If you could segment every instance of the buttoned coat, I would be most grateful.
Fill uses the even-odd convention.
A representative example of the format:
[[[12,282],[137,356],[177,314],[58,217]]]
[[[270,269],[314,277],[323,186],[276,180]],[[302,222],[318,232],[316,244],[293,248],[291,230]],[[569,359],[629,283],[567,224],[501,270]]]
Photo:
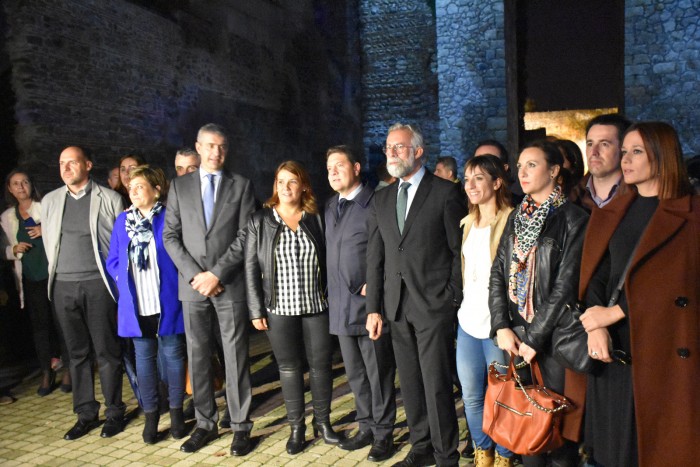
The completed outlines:
[[[352,201],[347,201],[343,209],[342,216],[338,219],[338,194],[334,195],[326,204],[325,213],[329,312],[330,332],[336,335],[357,336],[368,335],[366,328],[366,297],[360,294],[366,282],[366,256],[368,237],[368,227],[367,223],[371,201],[374,195],[374,190],[366,184]],[[385,325],[382,333],[389,332],[389,328]]]
[[[238,302],[245,302],[244,257],[245,229],[248,219],[255,209],[254,193],[251,182],[242,176],[224,170],[218,187],[211,226],[206,228],[201,190],[200,171],[196,171],[173,180],[170,187],[163,239],[165,247],[179,271],[179,298],[183,301],[203,301],[207,298],[192,288],[190,282],[199,272],[210,271],[219,279],[224,288],[218,298]]]
[[[677,199],[661,200],[640,241],[624,285],[627,302],[631,344],[633,386],[639,458],[640,466],[691,465],[696,462],[698,438],[697,430],[700,413],[700,399],[697,388],[700,363],[700,196],[685,196]],[[635,197],[635,192],[619,196],[604,208],[593,210],[585,240],[578,298],[583,298],[596,269],[606,254],[610,240]]]
[[[122,197],[116,192],[100,185],[90,180],[91,187],[89,192],[90,200],[89,224],[92,243],[91,247],[101,276],[108,290],[115,301],[117,296],[116,286],[106,270],[105,263],[109,250],[111,234],[115,220],[124,209]],[[64,185],[46,195],[42,200],[42,237],[48,261],[49,276],[48,285],[49,300],[51,299],[60,247],[61,229],[67,194],[67,187]]]

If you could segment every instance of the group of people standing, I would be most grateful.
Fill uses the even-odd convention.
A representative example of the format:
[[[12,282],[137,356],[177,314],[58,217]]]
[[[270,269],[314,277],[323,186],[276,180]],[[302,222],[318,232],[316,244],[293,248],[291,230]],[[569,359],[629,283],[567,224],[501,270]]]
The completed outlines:
[[[222,127],[209,123],[198,131],[195,151],[177,155],[178,177],[169,184],[163,172],[130,155],[123,178],[114,184],[128,199],[92,181],[90,154],[78,147],[65,148],[59,159],[64,186],[48,194],[40,204],[27,173],[16,171],[8,176],[7,191],[18,201],[1,218],[25,290],[32,287],[51,299],[60,327],[43,326],[64,339],[78,421],[64,436],[70,440],[83,436],[100,424],[92,380],[92,352],[97,360],[107,413],[101,436],[110,438],[125,429],[120,336],[133,339],[147,444],[159,441],[158,382],[167,383],[172,436],[187,437],[183,412],[185,367],[188,363],[197,426],[180,450],[193,453],[219,436],[211,358],[215,349],[212,329],[220,342],[226,369],[226,400],[233,436],[230,453],[241,457],[253,450],[248,339],[250,325],[267,334],[277,361],[290,431],[286,452],[296,455],[306,447],[304,368],[308,361],[315,436],[349,451],[372,445],[366,459],[379,462],[394,456],[393,430],[396,414],[394,379],[397,368],[412,449],[395,467],[459,464],[459,436],[452,378],[455,359],[477,466],[513,466],[514,454],[491,440],[482,430],[487,368],[491,362],[506,364],[509,354],[528,362],[538,359],[546,386],[568,397],[576,406],[564,416],[565,445],[549,453],[522,458],[525,466],[577,466],[579,442],[586,446],[592,466],[662,465],[691,460],[693,435],[690,428],[699,409],[690,384],[700,368],[698,330],[700,206],[690,190],[677,135],[671,126],[658,122],[629,123],[618,115],[594,118],[586,129],[589,175],[581,180],[583,159],[550,140],[527,143],[517,158],[517,176],[524,193],[521,201],[509,189],[507,156],[499,143],[487,140],[465,165],[463,186],[430,173],[425,167],[423,136],[415,126],[398,123],[389,128],[384,149],[388,174],[398,180],[377,192],[361,182],[361,164],[348,146],[332,146],[325,156],[329,182],[336,195],[319,208],[307,170],[296,161],[284,161],[276,169],[271,196],[257,212],[251,182],[224,168],[229,143]],[[580,319],[588,335],[588,354],[599,363],[593,374],[574,373],[554,358],[550,339],[562,316],[578,302],[585,311]],[[357,432],[348,437],[334,431],[331,420],[333,334],[338,340],[356,407]],[[53,316],[47,301],[42,316],[29,305],[38,322]],[[51,369],[45,370],[40,390],[53,385]],[[36,345],[43,370],[50,351]],[[626,279],[619,298],[611,302],[621,275]],[[27,258],[44,247],[46,262]]]

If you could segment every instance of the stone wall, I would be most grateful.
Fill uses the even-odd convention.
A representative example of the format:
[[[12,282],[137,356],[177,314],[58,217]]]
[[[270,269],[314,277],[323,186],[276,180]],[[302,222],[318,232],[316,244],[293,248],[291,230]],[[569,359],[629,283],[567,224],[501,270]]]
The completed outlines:
[[[479,140],[495,138],[506,144],[507,130],[506,74],[503,5],[503,0],[438,0],[436,4],[439,90],[440,132],[441,155],[455,157],[461,167]]]
[[[440,155],[439,136],[436,55],[436,33],[434,15],[429,2],[422,0],[359,0],[360,27],[362,42],[362,99],[364,134],[364,144],[366,160],[372,168],[385,158],[381,151],[381,147],[385,140],[387,127],[398,121],[405,123],[417,123],[423,131],[428,159],[433,160]]]
[[[631,118],[638,120],[662,120],[670,123],[678,130],[685,156],[700,154],[700,9],[696,0],[626,0],[625,50],[625,112]]]
[[[327,146],[343,143],[361,145],[362,132],[359,102],[359,42],[355,0],[265,0],[234,2],[176,2],[173,8],[166,2],[156,2],[152,9],[124,0],[4,0],[3,5],[7,26],[6,46],[12,67],[12,87],[15,95],[19,162],[33,167],[45,187],[59,185],[57,161],[61,148],[74,143],[92,148],[97,157],[96,178],[102,178],[123,153],[140,152],[150,161],[170,169],[176,148],[193,145],[197,128],[208,121],[224,124],[230,135],[229,167],[254,180],[259,198],[269,196],[275,166],[286,158],[306,162],[321,192],[328,192],[324,158]]]

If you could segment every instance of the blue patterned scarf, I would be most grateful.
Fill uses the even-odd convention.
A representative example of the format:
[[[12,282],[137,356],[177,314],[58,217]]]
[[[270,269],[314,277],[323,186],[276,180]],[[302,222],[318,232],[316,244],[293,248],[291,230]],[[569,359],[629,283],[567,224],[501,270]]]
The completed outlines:
[[[127,211],[125,227],[128,235],[131,241],[128,246],[129,257],[132,263],[140,270],[145,270],[148,266],[148,246],[153,237],[153,230],[151,221],[155,215],[159,213],[163,207],[159,200],[157,201],[146,217],[143,217],[140,211],[132,205]]]

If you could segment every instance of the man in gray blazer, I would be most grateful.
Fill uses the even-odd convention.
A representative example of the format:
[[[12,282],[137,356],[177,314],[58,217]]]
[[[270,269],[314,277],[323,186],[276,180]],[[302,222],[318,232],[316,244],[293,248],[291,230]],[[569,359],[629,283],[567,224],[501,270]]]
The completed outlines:
[[[366,325],[367,316],[365,307],[366,277],[366,253],[368,238],[367,220],[374,191],[370,186],[361,184],[360,175],[361,165],[347,146],[336,146],[328,149],[326,162],[329,184],[338,193],[327,202],[325,211],[328,290],[330,333],[338,336],[349,384],[355,398],[356,414],[359,430],[355,436],[341,440],[339,445],[342,449],[355,450],[373,444],[367,457],[369,461],[380,462],[393,456],[393,431],[396,415],[396,407],[394,381],[395,375],[395,364],[388,325],[378,340],[370,340]]]
[[[101,433],[101,437],[112,437],[123,430],[125,406],[122,401],[122,350],[117,334],[115,293],[116,288],[105,270],[104,262],[108,253],[113,224],[117,216],[124,209],[121,195],[92,181],[89,176],[93,164],[88,154],[80,147],[72,146],[62,150],[59,161],[61,178],[66,185],[47,194],[42,201],[42,234],[49,267],[48,294],[54,305],[57,317],[64,334],[69,355],[73,392],[74,411],[78,416],[78,421],[63,437],[68,440],[80,438],[98,425],[99,403],[95,400],[92,371],[91,342],[98,362],[101,385],[106,407],[106,420]]]
[[[245,456],[252,448],[250,433],[253,423],[248,419],[252,396],[249,371],[248,346],[248,332],[249,320],[246,302],[243,262],[243,249],[244,237],[239,236],[239,230],[244,228],[254,209],[254,194],[250,181],[223,168],[228,149],[227,139],[223,129],[215,124],[207,124],[200,129],[197,136],[196,149],[202,158],[199,170],[174,179],[170,188],[163,239],[166,249],[179,270],[179,297],[183,304],[190,374],[192,384],[197,428],[180,449],[185,452],[195,452],[218,436],[217,422],[218,414],[215,402],[211,361],[212,349],[210,340],[212,320],[217,319],[220,327],[226,367],[226,395],[234,437],[231,447],[231,455]]]

